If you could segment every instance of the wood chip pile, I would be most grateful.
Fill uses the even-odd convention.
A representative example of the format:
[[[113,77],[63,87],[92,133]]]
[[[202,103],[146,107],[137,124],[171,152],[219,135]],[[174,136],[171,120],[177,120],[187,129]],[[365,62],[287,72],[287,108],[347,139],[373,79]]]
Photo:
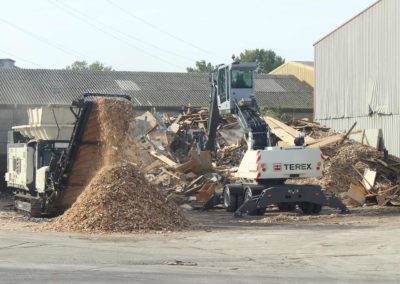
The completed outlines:
[[[113,232],[122,232],[156,230],[179,230],[187,226],[188,222],[176,204],[167,200],[165,196],[149,185],[140,169],[143,165],[140,159],[140,152],[137,147],[134,136],[135,130],[133,105],[126,100],[101,98],[95,101],[100,111],[99,120],[101,131],[101,143],[103,151],[103,166],[70,209],[52,223],[54,229],[64,231]]]
[[[175,203],[166,200],[165,196],[155,190],[148,184],[143,175],[136,167],[128,163],[122,163],[104,167],[95,177],[73,205],[65,214],[59,217],[53,225],[54,229],[63,231],[106,232],[135,232],[153,230],[181,230],[189,224]]]

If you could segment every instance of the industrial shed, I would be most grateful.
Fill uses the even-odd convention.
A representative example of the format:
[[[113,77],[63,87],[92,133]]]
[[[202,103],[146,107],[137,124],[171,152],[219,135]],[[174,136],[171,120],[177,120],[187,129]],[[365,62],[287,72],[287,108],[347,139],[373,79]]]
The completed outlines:
[[[36,106],[57,105],[70,105],[72,101],[87,92],[96,93],[119,94],[127,94],[131,96],[136,108],[139,112],[155,108],[161,112],[180,112],[183,106],[208,107],[210,90],[209,74],[193,73],[130,72],[115,71],[111,72],[32,69],[2,69],[0,73],[0,181],[6,166],[7,132],[15,125],[23,125],[28,123],[27,108]],[[311,88],[298,80],[293,76],[258,75],[256,79],[256,97],[260,105],[275,110],[286,113],[291,116],[300,117],[312,117],[313,97]]]
[[[293,75],[300,80],[300,81],[305,82],[309,85],[314,88],[315,84],[314,83],[314,62],[310,61],[289,61],[269,73],[269,74],[274,75]]]
[[[72,101],[87,92],[96,93],[119,94],[129,94],[138,111],[149,110],[154,107],[159,111],[165,111],[176,112],[181,110],[182,106],[208,107],[210,90],[209,74],[193,73],[130,72],[73,71],[67,70],[12,69],[11,69],[0,71],[0,154],[6,152],[7,131],[14,125],[27,124],[27,108],[35,106],[58,105],[70,105]],[[298,117],[311,117],[313,102],[312,89],[292,76],[258,75],[256,79],[256,98],[260,106],[279,111]]]
[[[393,155],[400,156],[400,137],[398,133],[400,122],[400,6],[399,0],[380,0],[326,36],[315,44],[315,65],[316,71],[315,102],[315,119],[323,124],[338,130],[348,130],[354,122],[358,122],[357,128],[364,129],[382,129],[384,147]]]

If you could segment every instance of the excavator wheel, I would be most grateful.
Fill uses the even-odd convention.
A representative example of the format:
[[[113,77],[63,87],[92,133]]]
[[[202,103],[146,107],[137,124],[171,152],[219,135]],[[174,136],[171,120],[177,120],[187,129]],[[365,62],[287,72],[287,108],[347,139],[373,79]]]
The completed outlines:
[[[315,214],[319,214],[322,208],[322,205],[309,202],[302,202],[300,206],[304,214],[309,215]]]
[[[260,208],[247,212],[248,215],[256,216],[257,215],[264,215],[266,211],[266,208]],[[253,191],[250,187],[246,187],[245,190],[244,198],[244,202],[246,202],[251,199],[253,195]]]
[[[290,203],[286,203],[286,202],[284,203],[279,203],[278,205],[279,211],[284,212],[291,212],[295,210],[296,208],[296,204]]]
[[[322,209],[322,205],[318,204],[314,204],[314,207],[313,214],[318,214],[320,213]]]
[[[227,212],[235,212],[237,208],[237,195],[231,195],[229,187],[226,186],[224,189],[224,195],[223,193],[224,199],[224,206]]]

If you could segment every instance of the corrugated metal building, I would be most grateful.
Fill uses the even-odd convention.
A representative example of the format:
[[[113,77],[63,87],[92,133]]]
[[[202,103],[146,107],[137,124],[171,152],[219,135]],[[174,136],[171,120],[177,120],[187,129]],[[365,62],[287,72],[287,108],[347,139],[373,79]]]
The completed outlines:
[[[379,128],[383,130],[384,144],[391,154],[400,156],[400,136],[398,132],[400,125],[400,0],[382,0],[377,2],[323,38],[315,44],[315,66],[316,78],[314,108],[316,120],[328,126],[338,130],[348,130],[356,120],[360,129]]]
[[[0,188],[2,183],[6,164],[6,157],[7,132],[14,125],[22,125],[28,123],[27,108],[34,106],[43,106],[51,104],[60,105],[70,105],[72,101],[86,92],[118,94],[127,94],[131,96],[136,109],[140,111],[149,110],[154,107],[161,112],[179,112],[182,106],[208,107],[210,90],[209,74],[193,73],[136,72],[122,72],[118,71],[110,72],[27,69],[2,69],[0,73]],[[313,97],[312,88],[292,76],[286,75],[256,75],[256,98],[260,106],[265,106],[273,110],[279,110],[291,116],[300,117],[312,117]]]
[[[269,73],[269,74],[274,75],[293,75],[301,81],[305,82],[314,88],[315,84],[314,83],[314,62],[310,61],[289,61]]]

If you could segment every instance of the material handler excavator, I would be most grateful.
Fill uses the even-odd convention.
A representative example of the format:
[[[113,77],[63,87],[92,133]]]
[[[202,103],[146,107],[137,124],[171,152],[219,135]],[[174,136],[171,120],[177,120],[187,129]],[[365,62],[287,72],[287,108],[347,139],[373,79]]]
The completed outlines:
[[[210,81],[212,87],[208,122],[205,137],[199,142],[201,150],[216,151],[216,135],[220,117],[229,114],[235,114],[244,133],[248,148],[238,168],[237,175],[238,183],[225,185],[222,195],[218,192],[205,204],[204,209],[208,209],[222,202],[228,212],[233,212],[238,218],[244,214],[255,214],[260,215],[264,214],[268,206],[277,205],[281,211],[293,211],[298,205],[302,210],[304,214],[318,214],[324,204],[340,210],[344,213],[348,212],[346,206],[336,197],[332,194],[327,192],[317,185],[300,185],[286,183],[286,180],[316,177],[321,177],[323,173],[323,157],[319,148],[305,148],[304,143],[304,137],[297,137],[293,147],[278,147],[275,138],[266,122],[261,115],[255,97],[255,71],[257,67],[257,63],[242,63],[235,60],[232,64],[220,64],[211,75]]]

